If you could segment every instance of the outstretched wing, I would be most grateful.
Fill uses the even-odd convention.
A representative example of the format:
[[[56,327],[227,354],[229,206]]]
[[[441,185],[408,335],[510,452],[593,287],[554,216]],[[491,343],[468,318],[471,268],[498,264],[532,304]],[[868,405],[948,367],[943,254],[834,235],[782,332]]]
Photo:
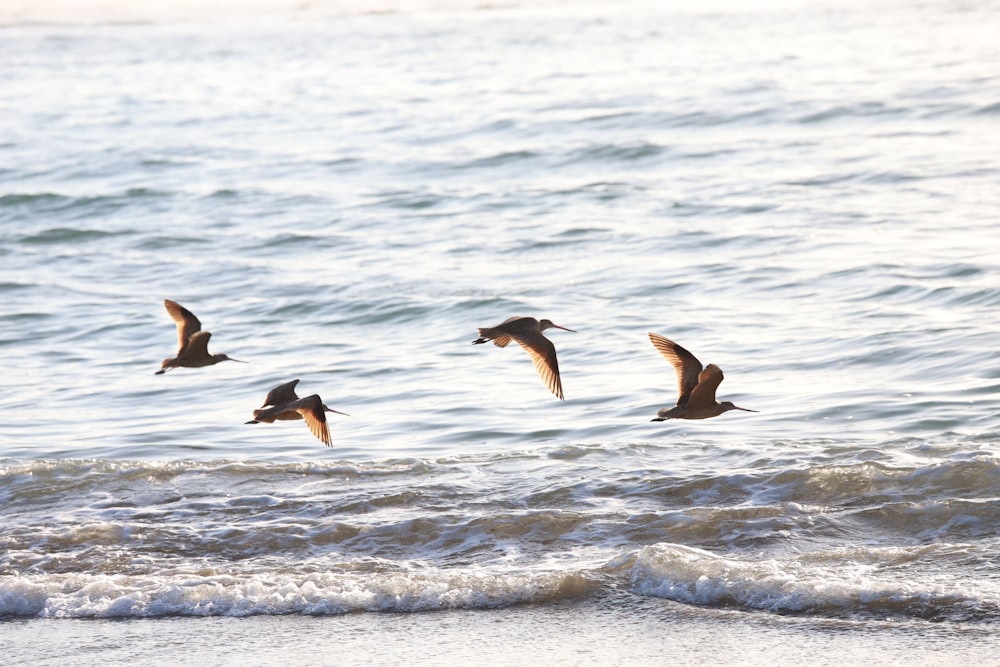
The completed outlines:
[[[550,391],[559,399],[564,400],[563,392],[555,347],[541,332],[529,330],[519,332],[514,339],[523,347],[530,357],[538,374]]]
[[[164,299],[164,305],[168,313],[176,324],[179,339],[177,357],[182,356],[192,336],[201,330],[201,323],[195,315],[178,303],[168,299]]]
[[[295,388],[299,381],[299,378],[274,387],[269,391],[262,406],[282,406],[297,400],[298,398]]]
[[[678,399],[676,405],[681,406],[687,404],[693,391],[699,382],[699,375],[702,370],[702,365],[694,355],[681,346],[661,335],[649,331],[649,338],[654,346],[673,366],[677,375],[678,387]]]
[[[323,404],[319,395],[315,394],[295,401],[294,408],[304,419],[308,427],[315,437],[316,437],[328,446],[332,446],[332,439],[330,435]]]

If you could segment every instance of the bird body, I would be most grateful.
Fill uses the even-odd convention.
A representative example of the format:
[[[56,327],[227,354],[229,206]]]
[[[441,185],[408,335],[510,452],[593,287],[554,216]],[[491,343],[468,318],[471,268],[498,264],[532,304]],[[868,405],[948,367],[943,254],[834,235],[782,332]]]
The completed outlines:
[[[155,374],[162,374],[171,368],[182,367],[200,367],[209,366],[227,360],[246,363],[229,357],[225,354],[209,354],[207,346],[212,334],[201,330],[201,323],[195,315],[179,304],[166,298],[164,304],[167,311],[176,324],[179,342],[178,352],[175,356],[163,360],[161,367]]]
[[[721,368],[712,363],[703,368],[701,362],[689,351],[672,341],[658,334],[650,332],[649,337],[654,347],[675,367],[678,383],[678,400],[674,407],[661,409],[652,421],[662,421],[668,419],[707,419],[731,410],[737,410],[753,412],[757,411],[735,406],[731,401],[717,402],[715,395],[718,387],[724,378]]]
[[[557,325],[547,319],[538,320],[532,317],[514,316],[495,326],[478,329],[479,337],[473,344],[482,344],[491,340],[497,347],[505,348],[512,340],[520,344],[531,358],[537,372],[550,391],[560,399],[564,399],[555,347],[542,333],[545,329],[554,328],[573,332],[573,330]]]
[[[253,419],[245,423],[272,423],[279,420],[304,420],[312,433],[327,446],[333,446],[325,413],[332,412],[347,416],[346,414],[333,409],[324,404],[320,396],[315,394],[303,398],[299,398],[294,388],[300,380],[296,379],[276,387],[269,391],[261,408],[253,410]]]

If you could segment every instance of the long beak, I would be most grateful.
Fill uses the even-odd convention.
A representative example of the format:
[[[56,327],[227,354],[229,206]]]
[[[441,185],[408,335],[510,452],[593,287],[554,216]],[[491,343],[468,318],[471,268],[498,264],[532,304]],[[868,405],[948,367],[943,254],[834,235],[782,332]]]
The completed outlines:
[[[652,422],[659,422],[664,421],[667,419],[665,418],[658,417],[650,420]]]
[[[757,413],[760,411],[749,409],[748,409],[736,406],[733,406],[734,408],[735,409],[743,411],[753,412]]]
[[[248,363],[250,362],[235,359],[231,358],[227,358],[227,360],[228,360],[240,363]]]
[[[552,323],[552,327],[570,332],[576,332],[576,331],[556,324]]]
[[[255,424],[260,423],[256,420],[252,420],[245,422],[245,424]]]
[[[323,408],[324,406],[325,411],[331,412],[345,416],[350,416],[349,414],[338,411],[328,407],[328,406],[324,405]]]

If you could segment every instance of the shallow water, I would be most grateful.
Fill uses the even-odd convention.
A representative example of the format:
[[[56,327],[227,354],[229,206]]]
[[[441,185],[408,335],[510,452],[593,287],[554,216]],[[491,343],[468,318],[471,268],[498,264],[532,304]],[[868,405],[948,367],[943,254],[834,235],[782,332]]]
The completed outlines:
[[[1000,334],[996,333],[1000,84],[997,3],[786,3],[747,7],[585,3],[488,6],[387,4],[354,11],[334,3],[293,8],[275,2],[229,17],[184,6],[169,14],[134,9],[0,14],[0,108],[9,121],[0,135],[0,341],[7,389],[0,396],[0,501],[3,505],[0,616],[24,619],[317,615],[388,611],[549,609],[664,604],[698,613],[763,614],[778,626],[809,621],[817,638],[833,623],[919,629],[930,622],[950,638],[992,630],[1000,616],[998,533]],[[649,422],[677,397],[673,371],[648,342],[648,330],[671,337],[727,374],[718,396],[760,413],[731,412],[707,422]],[[578,333],[553,331],[567,401],[550,396],[520,349],[470,345],[478,329],[516,314],[550,318]],[[324,448],[300,422],[244,425],[270,388],[293,378],[350,417],[329,416],[335,447]],[[177,345],[162,299],[182,302],[214,334],[209,348],[249,362],[152,374]]]
[[[569,602],[474,611],[456,610],[415,614],[349,614],[321,617],[300,615],[233,617],[136,619],[126,621],[73,619],[5,622],[2,629],[17,647],[42,642],[46,647],[45,655],[25,652],[40,665],[56,665],[83,655],[99,657],[107,664],[195,661],[221,665],[278,664],[368,665],[401,663],[401,657],[422,665],[449,665],[463,660],[485,665],[534,664],[573,665],[695,664],[709,655],[713,664],[800,664],[804,659],[822,667],[849,664],[957,665],[995,655],[999,645],[995,633],[965,629],[958,631],[928,622],[916,628],[876,621],[861,625],[828,620],[751,614],[721,609],[705,609],[619,594],[602,601]],[[221,651],[219,637],[228,640]],[[16,661],[20,653],[7,654]]]

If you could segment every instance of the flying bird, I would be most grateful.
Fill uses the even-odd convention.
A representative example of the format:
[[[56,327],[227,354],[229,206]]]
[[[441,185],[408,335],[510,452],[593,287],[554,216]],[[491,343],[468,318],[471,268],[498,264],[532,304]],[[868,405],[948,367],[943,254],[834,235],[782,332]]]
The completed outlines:
[[[482,344],[490,340],[498,347],[504,348],[513,340],[522,346],[531,359],[538,374],[551,392],[560,399],[564,400],[555,347],[541,332],[551,327],[572,332],[575,331],[558,325],[547,319],[538,320],[534,318],[514,316],[495,326],[477,329],[480,337],[472,344]]]
[[[277,420],[295,420],[304,419],[311,432],[327,446],[333,446],[325,413],[329,412],[349,416],[345,413],[334,410],[325,405],[317,393],[300,399],[294,389],[300,380],[296,379],[276,387],[269,391],[261,408],[253,411],[253,418],[245,424],[272,423]]]
[[[163,360],[161,367],[155,374],[162,374],[171,368],[180,367],[200,367],[209,366],[227,360],[243,363],[248,363],[231,358],[225,354],[210,354],[207,348],[211,333],[201,330],[201,323],[195,315],[179,304],[166,298],[164,304],[167,311],[176,324],[179,341],[179,346],[176,356]]]
[[[718,402],[715,395],[718,387],[724,378],[721,368],[714,364],[710,364],[703,369],[702,365],[694,355],[678,344],[658,334],[650,332],[649,337],[655,348],[673,365],[677,375],[679,396],[675,407],[661,409],[652,421],[662,421],[668,419],[705,419],[717,416],[730,410],[757,411],[735,406],[731,401]]]

